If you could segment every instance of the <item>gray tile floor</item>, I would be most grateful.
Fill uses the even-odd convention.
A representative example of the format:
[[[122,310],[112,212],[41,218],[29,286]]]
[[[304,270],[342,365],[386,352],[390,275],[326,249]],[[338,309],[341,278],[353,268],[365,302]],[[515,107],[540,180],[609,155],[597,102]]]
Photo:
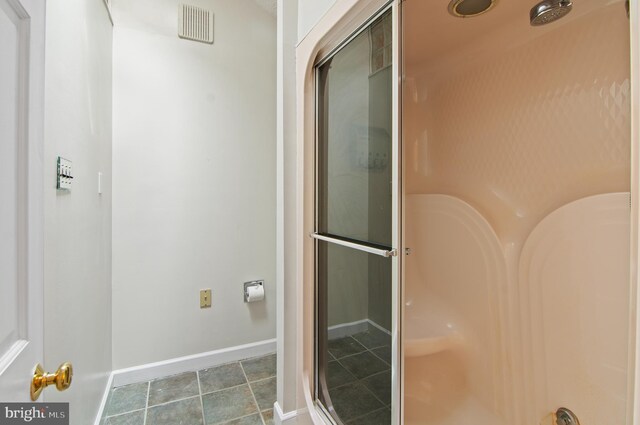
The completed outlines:
[[[390,336],[374,327],[370,327],[367,331],[358,333],[351,336],[330,340],[328,349],[331,359],[328,364],[327,383],[330,397],[336,412],[346,425],[390,425],[391,381],[390,365],[391,361]]]
[[[162,378],[147,382],[132,384],[112,389],[104,411],[103,425],[211,425],[215,424],[236,425],[273,425],[273,405],[276,399],[276,355],[272,354],[192,372]]]

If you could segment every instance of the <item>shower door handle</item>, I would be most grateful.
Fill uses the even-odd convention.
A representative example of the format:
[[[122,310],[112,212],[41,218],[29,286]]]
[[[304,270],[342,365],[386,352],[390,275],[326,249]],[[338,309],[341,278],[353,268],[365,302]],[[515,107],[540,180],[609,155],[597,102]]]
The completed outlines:
[[[323,241],[354,249],[376,255],[382,256],[387,258],[397,256],[397,249],[388,249],[380,248],[350,241],[334,237],[329,236],[321,235],[317,233],[313,233],[309,236],[314,239]]]

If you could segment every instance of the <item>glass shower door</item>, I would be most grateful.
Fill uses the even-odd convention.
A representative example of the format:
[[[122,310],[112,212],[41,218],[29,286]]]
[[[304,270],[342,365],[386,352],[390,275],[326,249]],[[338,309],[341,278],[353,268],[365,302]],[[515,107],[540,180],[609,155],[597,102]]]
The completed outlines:
[[[392,337],[396,280],[397,260],[394,245],[394,204],[397,200],[396,180],[397,172],[394,154],[392,34],[392,12],[383,12],[335,53],[316,66],[317,94],[316,241],[317,328],[316,363],[316,395],[321,410],[335,423],[391,424],[392,386]]]

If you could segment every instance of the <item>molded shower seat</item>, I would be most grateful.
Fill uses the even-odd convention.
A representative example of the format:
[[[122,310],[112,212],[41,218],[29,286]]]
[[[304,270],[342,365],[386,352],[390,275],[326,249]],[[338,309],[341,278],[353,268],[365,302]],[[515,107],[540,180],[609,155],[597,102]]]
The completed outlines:
[[[419,301],[415,299],[409,301],[405,307],[406,323],[404,344],[405,356],[410,357],[417,357],[435,354],[444,351],[461,347],[463,343],[463,338],[456,325],[446,318],[452,318],[451,313],[446,313],[444,307],[436,305],[434,298],[426,295]]]

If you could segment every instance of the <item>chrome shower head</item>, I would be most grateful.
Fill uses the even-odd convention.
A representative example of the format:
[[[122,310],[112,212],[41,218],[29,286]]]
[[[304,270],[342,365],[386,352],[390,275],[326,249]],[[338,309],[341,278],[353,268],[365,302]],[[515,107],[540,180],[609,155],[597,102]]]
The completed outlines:
[[[567,15],[572,10],[572,2],[569,0],[544,0],[532,8],[530,12],[530,22],[532,26],[541,26],[555,21]]]

